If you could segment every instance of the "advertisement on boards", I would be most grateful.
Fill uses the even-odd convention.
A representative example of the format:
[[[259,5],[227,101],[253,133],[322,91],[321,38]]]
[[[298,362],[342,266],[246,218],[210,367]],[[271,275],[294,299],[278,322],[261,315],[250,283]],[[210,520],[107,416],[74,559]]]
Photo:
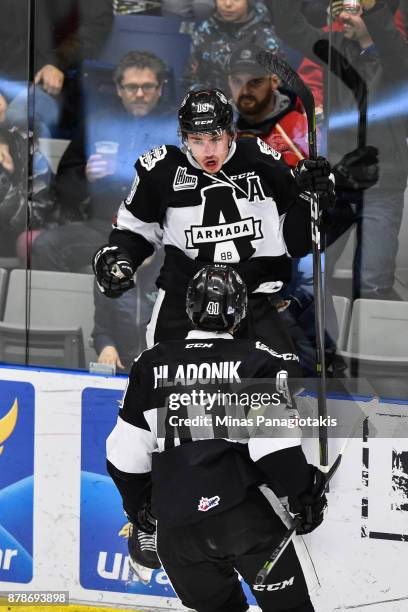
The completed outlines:
[[[1,380],[0,385],[0,582],[29,583],[33,576],[33,495],[34,473],[34,415],[35,395],[34,388],[31,383]]]
[[[129,567],[127,547],[127,537],[128,521],[123,512],[121,498],[106,470],[106,460],[105,441],[116,422],[119,405],[123,395],[123,391],[95,388],[85,388],[82,395],[82,435],[81,458],[81,498],[80,521],[80,583],[83,588],[166,597],[176,597],[166,575],[162,569],[154,571],[150,583],[145,585],[135,579]]]

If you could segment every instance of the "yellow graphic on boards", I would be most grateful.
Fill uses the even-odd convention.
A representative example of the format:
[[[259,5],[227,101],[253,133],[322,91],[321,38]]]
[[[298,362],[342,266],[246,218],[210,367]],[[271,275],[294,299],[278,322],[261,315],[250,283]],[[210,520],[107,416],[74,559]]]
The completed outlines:
[[[128,521],[122,528],[118,534],[121,537],[125,538],[129,538],[130,534],[131,527],[131,523],[129,522]]]
[[[3,443],[10,437],[14,430],[17,422],[18,410],[18,401],[16,397],[10,410],[5,416],[0,419],[0,456],[4,449]]]

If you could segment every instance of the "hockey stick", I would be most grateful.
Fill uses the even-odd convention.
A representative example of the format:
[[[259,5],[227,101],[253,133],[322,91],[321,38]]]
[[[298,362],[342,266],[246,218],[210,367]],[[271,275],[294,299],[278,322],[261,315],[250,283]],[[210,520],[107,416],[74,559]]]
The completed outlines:
[[[280,542],[263,566],[256,575],[255,582],[256,585],[263,585],[267,577],[293,538],[296,533],[297,528],[301,525],[301,521],[298,517],[293,520],[292,526],[288,529]],[[329,470],[326,475],[325,490],[329,482],[337,470],[340,464],[343,455],[340,453]]]
[[[368,100],[367,85],[360,75],[350,63],[348,59],[337,50],[328,40],[323,39],[316,42],[314,46],[314,52],[318,58],[328,66],[331,72],[339,78],[351,91],[355,100],[359,117],[358,121],[357,142],[358,149],[365,146],[367,137],[367,110]]]
[[[285,515],[285,523],[288,518],[292,524],[287,530],[282,539],[257,574],[255,578],[255,585],[263,585],[266,579],[289,544],[292,540],[300,523],[299,519],[293,519],[286,508],[283,505],[275,495],[275,497]],[[339,467],[343,456],[350,441],[354,436],[358,429],[363,423],[367,417],[364,413],[363,418],[359,418],[354,425],[350,435],[344,443],[338,455],[330,468],[326,474],[325,486],[325,490],[327,490],[327,486]],[[281,515],[281,521],[283,518]]]
[[[324,343],[325,323],[321,259],[319,198],[317,194],[313,194],[311,202],[311,222],[313,265],[313,284],[315,300],[316,357],[316,371],[318,382],[318,413],[324,423],[327,418],[326,391],[326,376]],[[316,120],[314,99],[310,90],[294,70],[284,61],[267,51],[262,51],[257,56],[257,60],[263,68],[281,78],[296,94],[302,102],[307,116],[309,159],[316,159],[317,155]],[[319,425],[319,446],[320,464],[323,471],[327,471],[328,461],[328,433],[327,426]]]

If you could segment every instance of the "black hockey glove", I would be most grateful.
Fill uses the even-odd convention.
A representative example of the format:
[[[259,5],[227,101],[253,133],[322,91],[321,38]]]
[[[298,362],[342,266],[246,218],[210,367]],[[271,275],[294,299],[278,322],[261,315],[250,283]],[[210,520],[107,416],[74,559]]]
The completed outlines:
[[[156,522],[151,512],[148,504],[145,504],[137,514],[137,521],[130,524],[128,543],[129,559],[130,565],[133,571],[144,584],[147,584],[150,580],[154,569],[159,569],[161,564],[156,551]]]
[[[100,291],[108,297],[117,298],[126,291],[134,287],[133,276],[135,272],[130,257],[116,246],[112,246],[106,245],[98,250],[93,258],[93,268]]]
[[[368,145],[356,149],[348,153],[333,167],[333,171],[336,181],[336,188],[340,190],[364,190],[370,188],[378,182],[379,176],[379,171],[378,148]]]
[[[300,192],[311,192],[316,193],[324,197],[329,197],[334,196],[334,177],[331,172],[331,167],[327,159],[323,157],[319,157],[315,160],[311,160],[303,159],[298,162],[293,172],[295,180]]]
[[[299,522],[299,526],[295,532],[300,535],[310,533],[320,525],[324,518],[324,512],[327,506],[327,501],[325,493],[326,483],[326,479],[324,474],[319,469],[310,464],[311,477],[311,481],[307,489],[296,498],[289,500],[289,508]]]

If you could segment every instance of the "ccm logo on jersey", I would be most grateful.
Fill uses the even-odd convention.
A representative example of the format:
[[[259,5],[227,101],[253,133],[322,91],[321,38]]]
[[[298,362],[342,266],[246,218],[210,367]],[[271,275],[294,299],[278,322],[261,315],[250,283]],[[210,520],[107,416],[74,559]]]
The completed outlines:
[[[218,505],[220,501],[220,497],[218,496],[214,496],[210,498],[204,497],[202,497],[198,505],[198,511],[206,512],[211,509]]]
[[[197,176],[187,174],[187,168],[178,166],[173,183],[173,190],[176,191],[190,189],[196,189],[198,179]]]
[[[213,347],[213,343],[189,343],[191,344],[186,344],[185,346],[186,350],[188,348],[209,348]]]
[[[272,155],[276,160],[280,160],[281,158],[281,153],[280,153],[271,147],[269,145],[259,138],[257,138],[257,142],[260,149],[262,153],[269,155]]]
[[[270,584],[264,585],[266,584],[260,585],[252,585],[252,588],[257,591],[273,591],[280,590],[284,589],[289,586],[293,586],[294,582],[294,577],[293,575],[290,579],[286,580],[284,580],[281,582]]]
[[[272,355],[274,357],[280,358],[284,360],[288,360],[299,361],[299,360],[298,356],[292,353],[286,353],[280,354],[276,352],[272,349],[266,345],[259,341],[256,341],[255,346],[257,349],[265,351]]]
[[[154,168],[158,161],[163,160],[167,153],[166,145],[162,145],[154,148],[140,156],[139,159],[142,166],[148,171],[152,170]]]

